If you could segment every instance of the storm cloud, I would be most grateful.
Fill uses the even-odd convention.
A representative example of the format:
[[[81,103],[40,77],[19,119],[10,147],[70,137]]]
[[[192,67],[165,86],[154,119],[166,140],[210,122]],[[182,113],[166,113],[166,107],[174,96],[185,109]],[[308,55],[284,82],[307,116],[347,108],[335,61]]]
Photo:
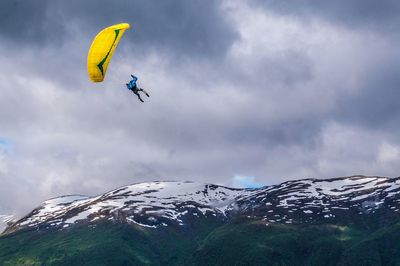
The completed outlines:
[[[357,174],[395,176],[399,174],[400,146],[400,108],[398,104],[400,82],[398,46],[399,5],[393,1],[337,1],[330,3],[315,1],[177,1],[14,1],[9,0],[0,2],[0,181],[0,214],[23,213],[48,198],[65,194],[99,194],[121,185],[152,180],[186,180],[233,185],[269,185],[292,179],[311,177],[320,178]],[[104,26],[127,21],[133,27],[125,33],[111,62],[104,82],[97,84],[89,82],[86,71],[86,55],[93,37]],[[138,76],[140,85],[148,90],[151,96],[142,104],[124,87],[132,72]]]

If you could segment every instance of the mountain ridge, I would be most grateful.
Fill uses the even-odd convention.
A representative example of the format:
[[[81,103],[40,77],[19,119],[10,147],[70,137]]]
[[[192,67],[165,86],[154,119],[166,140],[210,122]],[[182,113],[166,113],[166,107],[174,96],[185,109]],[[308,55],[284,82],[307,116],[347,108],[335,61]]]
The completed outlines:
[[[389,217],[399,217],[400,201],[400,177],[394,178],[371,176],[355,175],[355,176],[320,179],[310,178],[287,181],[277,185],[266,186],[259,188],[233,188],[212,184],[206,184],[187,181],[160,181],[137,183],[121,187],[93,197],[78,195],[67,195],[46,200],[29,214],[16,221],[6,228],[4,233],[8,233],[31,229],[40,230],[53,228],[61,230],[78,225],[94,225],[98,222],[107,220],[134,224],[145,227],[154,228],[162,226],[190,226],[191,221],[195,218],[203,217],[209,219],[216,219],[223,222],[235,217],[240,216],[261,220],[267,225],[273,223],[305,223],[322,222],[329,220],[333,222],[362,220],[364,216],[371,216],[377,212],[383,213]]]

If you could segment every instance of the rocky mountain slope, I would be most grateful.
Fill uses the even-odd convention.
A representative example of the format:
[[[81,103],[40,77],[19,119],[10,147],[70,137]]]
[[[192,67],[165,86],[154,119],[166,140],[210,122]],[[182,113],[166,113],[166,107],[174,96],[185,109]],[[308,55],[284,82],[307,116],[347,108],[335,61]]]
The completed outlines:
[[[353,266],[400,265],[400,178],[389,178],[369,176],[353,176],[321,180],[307,179],[285,182],[281,184],[257,189],[235,189],[222,186],[189,182],[151,182],[125,186],[95,197],[79,196],[66,196],[47,200],[23,218],[13,221],[0,237],[0,265],[194,265],[330,265]]]
[[[14,219],[13,215],[0,215],[0,232],[4,230],[6,228],[8,224],[13,222],[13,217]]]
[[[254,189],[238,189],[215,185],[189,182],[153,182],[136,184],[125,186],[95,197],[72,195],[47,200],[29,214],[15,222],[6,229],[6,233],[33,228],[37,230],[50,228],[63,229],[78,225],[92,225],[102,221],[114,221],[154,228],[165,226],[187,226],[193,223],[193,219],[204,218],[226,221],[232,218],[240,216],[263,221],[267,225],[273,223],[297,224],[301,223],[346,222],[362,221],[366,217],[370,217],[378,212],[394,218],[399,217],[400,202],[400,178],[390,178],[370,176],[354,176],[321,180],[315,179],[307,179],[285,182],[281,184]]]

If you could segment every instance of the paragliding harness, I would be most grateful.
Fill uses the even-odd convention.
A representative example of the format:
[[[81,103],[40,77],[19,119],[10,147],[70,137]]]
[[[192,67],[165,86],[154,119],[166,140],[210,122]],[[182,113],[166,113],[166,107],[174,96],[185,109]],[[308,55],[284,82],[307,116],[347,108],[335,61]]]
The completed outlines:
[[[141,91],[146,94],[147,97],[149,97],[149,95],[144,89],[140,88],[138,88],[136,83],[138,79],[136,76],[132,75],[131,74],[132,80],[128,83],[126,84],[127,88],[133,92],[135,94],[136,94],[141,102],[144,102],[141,97],[139,93]]]

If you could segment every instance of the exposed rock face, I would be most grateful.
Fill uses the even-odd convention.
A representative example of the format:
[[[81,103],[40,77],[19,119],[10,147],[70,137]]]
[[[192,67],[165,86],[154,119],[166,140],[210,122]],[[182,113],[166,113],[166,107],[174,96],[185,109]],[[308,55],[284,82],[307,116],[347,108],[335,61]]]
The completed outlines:
[[[392,178],[364,176],[353,176],[320,180],[316,179],[307,179],[285,182],[279,185],[264,187],[257,189],[238,189],[215,185],[189,182],[155,182],[143,183],[125,186],[96,197],[76,196],[65,196],[48,200],[35,209],[31,213],[10,225],[5,232],[11,232],[23,229],[32,228],[39,230],[49,228],[61,229],[80,224],[94,224],[99,221],[110,220],[120,222],[133,223],[148,227],[170,226],[184,226],[201,217],[225,221],[233,217],[240,215],[244,217],[261,219],[267,223],[304,223],[323,222],[329,220],[356,220],[368,215],[383,215],[399,217],[400,185],[400,178]]]

